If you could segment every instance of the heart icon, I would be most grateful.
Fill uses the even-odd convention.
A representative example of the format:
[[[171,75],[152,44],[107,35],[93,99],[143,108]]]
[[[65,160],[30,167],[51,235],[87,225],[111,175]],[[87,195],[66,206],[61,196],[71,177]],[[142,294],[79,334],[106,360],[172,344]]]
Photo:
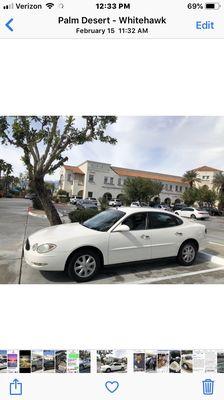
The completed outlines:
[[[111,393],[114,393],[119,387],[119,383],[116,381],[107,381],[105,384],[106,389]]]

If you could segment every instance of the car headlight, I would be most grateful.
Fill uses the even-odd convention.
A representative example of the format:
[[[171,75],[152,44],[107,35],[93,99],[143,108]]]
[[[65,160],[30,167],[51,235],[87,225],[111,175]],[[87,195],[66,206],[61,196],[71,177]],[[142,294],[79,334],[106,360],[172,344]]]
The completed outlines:
[[[53,250],[57,247],[55,244],[50,243],[47,243],[43,244],[37,247],[37,249],[36,249],[38,253],[45,253],[49,252]]]

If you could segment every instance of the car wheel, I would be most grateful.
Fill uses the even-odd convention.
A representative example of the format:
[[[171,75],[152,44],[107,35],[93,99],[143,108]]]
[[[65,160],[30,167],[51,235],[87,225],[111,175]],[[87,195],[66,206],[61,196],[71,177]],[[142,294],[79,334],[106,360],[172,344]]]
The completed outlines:
[[[124,371],[126,369],[123,367],[122,366],[121,371]]]
[[[99,255],[95,252],[92,250],[84,249],[78,251],[74,253],[69,262],[67,269],[67,273],[70,278],[78,282],[86,282],[91,280],[98,272],[101,266],[101,261]]]
[[[111,371],[111,369],[109,367],[107,370],[106,368],[106,373],[110,373]]]
[[[193,213],[191,216],[191,219],[196,219],[196,217]]]
[[[179,213],[175,211],[175,214],[178,215],[179,215]]]
[[[178,263],[185,266],[192,265],[196,257],[197,253],[197,248],[195,244],[193,242],[189,241],[187,242],[185,242],[180,248],[177,258]]]
[[[182,366],[185,370],[188,370],[188,365],[184,363]]]

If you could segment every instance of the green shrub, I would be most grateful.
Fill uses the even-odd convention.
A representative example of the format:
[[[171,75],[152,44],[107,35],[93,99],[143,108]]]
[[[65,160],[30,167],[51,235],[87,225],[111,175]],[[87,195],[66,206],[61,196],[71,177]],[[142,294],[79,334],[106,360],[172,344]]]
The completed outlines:
[[[62,189],[59,189],[57,193],[57,195],[67,196],[68,194],[68,192]]]
[[[35,196],[37,197],[34,197],[32,200],[34,210],[35,209],[39,210],[43,210],[43,207],[41,202],[39,198],[40,197]]]
[[[99,211],[97,210],[92,209],[88,209],[86,210],[76,210],[72,211],[69,213],[69,217],[71,222],[77,222],[82,223],[91,218],[99,213]]]
[[[69,202],[69,198],[67,197],[65,197],[59,196],[59,202],[62,203],[68,203]]]

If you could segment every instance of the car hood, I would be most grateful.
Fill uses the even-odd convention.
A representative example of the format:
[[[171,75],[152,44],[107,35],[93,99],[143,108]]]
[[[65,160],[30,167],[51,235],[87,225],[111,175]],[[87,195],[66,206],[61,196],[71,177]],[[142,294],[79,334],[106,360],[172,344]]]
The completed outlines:
[[[62,240],[65,239],[77,237],[88,236],[95,234],[100,234],[100,232],[98,231],[87,228],[82,225],[78,223],[67,223],[69,224],[64,224],[52,226],[38,231],[28,237],[32,245],[36,242],[39,243],[54,243]]]

